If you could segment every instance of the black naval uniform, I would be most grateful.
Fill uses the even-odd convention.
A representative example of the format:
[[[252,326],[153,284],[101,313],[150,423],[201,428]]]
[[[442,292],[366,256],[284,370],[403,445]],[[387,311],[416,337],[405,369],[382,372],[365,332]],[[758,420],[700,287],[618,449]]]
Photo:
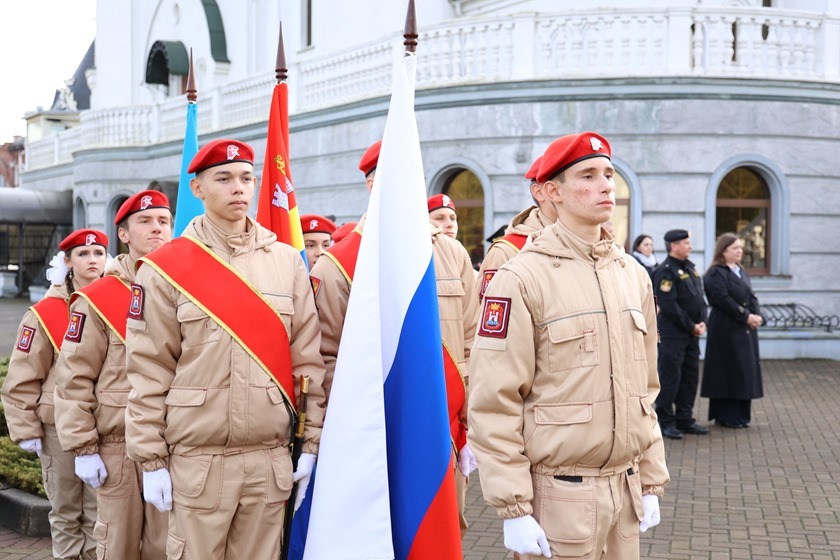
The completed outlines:
[[[668,427],[684,431],[696,426],[692,411],[697,392],[699,376],[699,338],[693,334],[695,324],[706,321],[707,314],[702,279],[691,260],[683,261],[669,256],[653,273],[653,285],[660,309],[658,317],[658,326],[661,338],[658,360],[658,367],[661,389],[655,403],[656,410],[663,430]]]

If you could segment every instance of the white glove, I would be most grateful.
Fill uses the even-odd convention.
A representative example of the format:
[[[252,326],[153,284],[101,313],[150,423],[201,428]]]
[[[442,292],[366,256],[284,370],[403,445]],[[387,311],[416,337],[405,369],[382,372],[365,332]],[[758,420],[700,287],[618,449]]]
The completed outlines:
[[[146,502],[152,504],[159,512],[171,511],[172,507],[172,485],[170,475],[167,468],[161,468],[154,471],[147,472],[143,472],[143,497]]]
[[[461,473],[464,477],[468,477],[473,471],[477,469],[477,462],[474,454],[468,444],[465,444],[463,448],[459,451],[458,467]]]
[[[75,474],[86,484],[94,488],[99,488],[106,479],[108,475],[106,468],[99,454],[94,453],[90,455],[81,455],[75,457]]]
[[[35,439],[23,440],[18,443],[19,447],[26,451],[36,453],[38,457],[41,457],[42,447],[42,442],[41,438],[33,438]]]
[[[642,521],[640,523],[640,532],[646,532],[647,530],[656,526],[660,523],[660,514],[659,499],[656,495],[650,494],[642,496],[643,508],[644,512]]]
[[[505,519],[503,523],[504,544],[507,549],[520,554],[542,555],[547,558],[551,558],[551,553],[549,544],[544,531],[536,520],[530,515],[524,516],[512,519]]]
[[[293,474],[293,479],[298,485],[296,500],[294,506],[294,511],[296,512],[304,500],[306,493],[316,461],[316,455],[309,453],[302,453],[299,458],[297,469]]]

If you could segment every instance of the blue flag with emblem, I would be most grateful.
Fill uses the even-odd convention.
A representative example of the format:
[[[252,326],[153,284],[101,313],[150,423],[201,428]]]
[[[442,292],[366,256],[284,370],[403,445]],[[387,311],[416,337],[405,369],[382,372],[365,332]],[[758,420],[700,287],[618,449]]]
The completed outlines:
[[[193,218],[203,213],[204,209],[200,200],[193,196],[190,187],[190,180],[195,177],[195,173],[186,173],[189,165],[198,150],[197,121],[197,103],[191,102],[187,103],[186,126],[182,156],[173,233],[173,237],[179,237]]]

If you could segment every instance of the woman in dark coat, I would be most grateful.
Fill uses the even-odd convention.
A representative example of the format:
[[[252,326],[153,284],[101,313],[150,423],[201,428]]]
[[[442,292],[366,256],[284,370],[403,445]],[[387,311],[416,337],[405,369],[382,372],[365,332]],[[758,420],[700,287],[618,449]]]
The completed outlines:
[[[726,233],[718,239],[712,264],[704,277],[704,288],[709,303],[712,307],[707,326],[707,339],[701,395],[710,399],[709,420],[716,420],[717,424],[731,428],[742,428],[750,426],[751,414],[751,400],[763,397],[762,377],[759,360],[758,329],[764,322],[747,274],[740,266],[743,250],[741,239],[736,234]]]

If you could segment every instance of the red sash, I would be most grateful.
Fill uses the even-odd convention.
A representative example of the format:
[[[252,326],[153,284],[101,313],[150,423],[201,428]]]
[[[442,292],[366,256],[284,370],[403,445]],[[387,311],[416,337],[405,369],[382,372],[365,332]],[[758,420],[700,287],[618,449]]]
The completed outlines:
[[[60,350],[63,339],[69,323],[68,302],[62,298],[54,297],[47,297],[34,305],[30,308],[43,328],[56,353]]]
[[[71,304],[79,297],[84,298],[90,306],[115,333],[125,345],[127,317],[126,312],[129,306],[131,293],[129,285],[116,276],[109,275],[75,292],[70,299]]]
[[[511,246],[517,250],[517,252],[521,251],[527,241],[528,237],[527,235],[513,233],[500,238],[495,241],[497,243],[505,243]]]
[[[460,451],[467,442],[467,428],[460,420],[460,412],[466,400],[466,390],[463,377],[451,351],[444,341],[443,346],[443,357],[445,381],[447,394],[447,405],[450,421],[450,431],[456,450]]]
[[[447,405],[450,421],[450,430],[452,438],[457,450],[461,449],[466,443],[467,428],[460,421],[460,412],[463,407],[466,397],[464,379],[451,352],[443,341],[443,353],[444,373],[447,396]],[[329,256],[336,264],[351,286],[361,240],[361,235],[356,231],[354,231],[339,243],[330,248],[324,255]]]
[[[285,326],[277,312],[264,296],[232,267],[220,259],[198,239],[184,235],[141,258],[140,262],[148,263],[179,291],[205,312],[229,334],[266,372],[276,384],[292,407],[296,408],[289,337]]]
[[[337,244],[329,248],[323,255],[333,260],[348,282],[352,284],[354,273],[362,236],[358,231],[354,230]]]

